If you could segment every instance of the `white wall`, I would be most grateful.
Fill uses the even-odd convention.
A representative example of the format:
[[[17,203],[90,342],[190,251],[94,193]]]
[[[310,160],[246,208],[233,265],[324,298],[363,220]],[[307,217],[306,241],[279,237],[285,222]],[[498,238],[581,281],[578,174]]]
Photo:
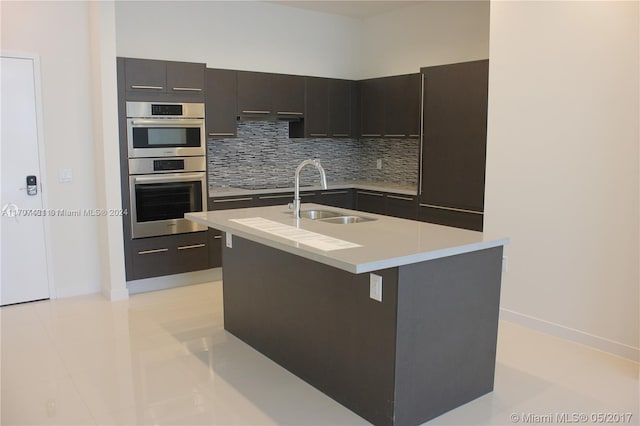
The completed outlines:
[[[43,120],[47,176],[42,179],[43,191],[48,191],[49,208],[71,209],[96,208],[95,190],[94,159],[88,13],[87,3],[81,2],[9,2],[3,1],[1,5],[1,50],[28,52],[40,55],[43,110]],[[98,292],[102,289],[98,272],[100,267],[97,219],[88,217],[51,217],[51,229],[54,279],[58,297]],[[58,171],[62,168],[71,168],[73,172],[73,183],[58,183]]]
[[[637,359],[639,343],[639,269],[639,78],[639,2],[493,2],[491,8],[489,118],[485,231],[511,236],[511,243],[507,248],[509,271],[504,275],[502,306],[511,318]]]
[[[164,1],[116,2],[117,56],[199,62],[205,62],[211,68],[222,68],[343,78],[350,78],[355,75],[358,64],[358,20],[262,2],[245,1],[181,2]]]
[[[210,67],[285,73],[355,79],[416,72],[423,66],[488,58],[489,46],[489,1],[436,1],[422,2],[387,13],[362,20],[324,13],[254,1],[184,2],[116,2],[117,50],[119,56],[204,62]]]
[[[419,72],[421,67],[489,58],[489,1],[429,1],[398,9],[391,12],[366,19],[362,24],[362,48],[358,74],[355,78],[368,78]]]

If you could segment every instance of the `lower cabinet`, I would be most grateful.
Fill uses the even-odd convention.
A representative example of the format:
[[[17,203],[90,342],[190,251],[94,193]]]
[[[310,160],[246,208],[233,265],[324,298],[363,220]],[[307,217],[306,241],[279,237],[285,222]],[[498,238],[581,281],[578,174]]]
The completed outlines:
[[[354,200],[353,191],[349,189],[345,189],[343,190],[328,190],[320,191],[316,202],[319,204],[335,207],[349,209],[354,209]]]
[[[386,205],[385,194],[383,193],[369,191],[357,190],[356,193],[356,202],[355,208],[360,211],[372,213],[386,215]]]
[[[128,281],[206,269],[210,268],[210,249],[212,245],[210,236],[208,231],[198,232],[132,240],[129,245],[131,262],[131,267],[126,268]]]
[[[208,236],[210,244],[209,257],[209,267],[213,268],[222,267],[222,243],[223,233],[217,229],[209,228],[208,232]]]
[[[454,227],[478,231],[483,231],[483,214],[459,209],[451,209],[427,205],[420,203],[418,206],[418,220],[425,222]]]
[[[416,220],[417,218],[417,208],[416,197],[407,195],[386,194],[386,214],[390,216],[407,219]]]

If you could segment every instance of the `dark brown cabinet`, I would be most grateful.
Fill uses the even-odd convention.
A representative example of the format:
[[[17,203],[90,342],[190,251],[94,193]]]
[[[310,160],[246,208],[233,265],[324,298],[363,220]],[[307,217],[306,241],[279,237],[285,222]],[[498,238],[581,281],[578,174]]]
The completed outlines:
[[[356,88],[356,82],[347,80],[312,77],[305,77],[305,116],[304,131],[305,137],[315,138],[320,137],[328,137],[339,138],[355,136],[354,129],[354,124]]]
[[[429,67],[421,69],[424,76],[424,133],[422,142],[420,211],[419,216],[421,220],[478,230],[482,230],[482,216],[484,208],[484,198],[488,80],[488,60]]]
[[[354,200],[353,191],[349,189],[345,189],[341,190],[337,189],[338,190],[330,190],[320,191],[316,202],[319,204],[341,208],[350,209],[354,209]]]
[[[247,118],[300,118],[304,117],[304,77],[300,76],[244,71],[237,71],[237,107],[238,115]]]
[[[205,104],[206,126],[207,136],[213,138],[232,137],[236,136],[237,118],[236,96],[237,82],[237,72],[233,70],[213,69],[206,69],[206,89]]]
[[[222,243],[223,233],[217,229],[209,228],[208,233],[208,237],[210,246],[209,255],[209,267],[213,268],[222,267]]]
[[[214,198],[209,198],[208,203],[208,210],[221,210],[242,208],[255,207],[254,201],[255,199],[253,195],[248,195],[246,196],[218,197]]]
[[[420,74],[408,74],[395,76],[363,80],[359,82],[360,97],[361,137],[376,137],[395,138],[420,137],[420,115],[421,79]]]
[[[127,100],[140,101],[161,101],[202,102],[204,98],[205,76],[205,64],[131,58],[125,58],[125,91]]]
[[[329,136],[337,138],[344,137],[356,137],[356,131],[357,103],[357,84],[355,81],[335,79],[330,79],[328,85],[329,96],[328,129]]]
[[[356,209],[360,211],[383,215],[386,214],[386,207],[385,194],[383,193],[369,191],[357,190],[356,193]]]
[[[380,78],[364,80],[359,82],[360,106],[360,129],[362,137],[382,137],[384,132],[385,98],[385,89],[384,79]]]
[[[416,197],[406,195],[390,194],[386,194],[386,212],[385,214],[390,216],[407,219],[416,220],[417,216],[417,208]]]
[[[126,269],[126,277],[128,281],[206,269],[210,268],[210,250],[212,246],[207,231],[131,240],[129,247],[131,251],[130,263]]]
[[[304,126],[305,136],[310,138],[321,137],[329,137],[329,79],[316,77],[305,77],[305,84],[306,99],[305,110],[305,121]]]

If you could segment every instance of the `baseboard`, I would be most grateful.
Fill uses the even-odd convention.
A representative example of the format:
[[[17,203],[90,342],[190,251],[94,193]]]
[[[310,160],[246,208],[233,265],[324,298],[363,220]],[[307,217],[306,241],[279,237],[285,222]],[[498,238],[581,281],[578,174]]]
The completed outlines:
[[[537,331],[567,340],[571,341],[636,362],[640,362],[640,348],[636,348],[625,344],[590,334],[574,329],[533,317],[503,308],[500,308],[500,319],[530,328]]]
[[[128,299],[129,295],[129,291],[125,288],[121,288],[119,289],[103,289],[102,294],[110,301],[115,301],[124,300]]]
[[[137,280],[127,282],[128,293],[133,294],[161,290],[172,288],[221,280],[222,278],[222,267],[198,271],[164,276]]]

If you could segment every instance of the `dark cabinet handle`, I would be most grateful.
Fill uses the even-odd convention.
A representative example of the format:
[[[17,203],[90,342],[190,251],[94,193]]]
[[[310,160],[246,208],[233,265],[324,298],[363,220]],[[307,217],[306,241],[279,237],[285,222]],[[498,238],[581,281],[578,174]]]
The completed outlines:
[[[217,200],[213,200],[214,203],[231,202],[250,201],[254,200],[252,199],[254,198],[248,197],[244,198],[239,198],[227,199]]]
[[[472,214],[483,215],[483,211],[477,211],[465,209],[455,208],[442,206],[427,204],[420,203],[419,206],[421,207],[425,207],[443,210],[453,211],[457,212],[468,213]]]
[[[374,196],[381,197],[385,196],[383,195],[385,194],[369,192],[365,191],[357,191],[358,194]]]
[[[406,197],[394,195],[387,195],[387,198],[395,199],[400,200],[409,201],[413,201],[414,199],[410,197]]]

